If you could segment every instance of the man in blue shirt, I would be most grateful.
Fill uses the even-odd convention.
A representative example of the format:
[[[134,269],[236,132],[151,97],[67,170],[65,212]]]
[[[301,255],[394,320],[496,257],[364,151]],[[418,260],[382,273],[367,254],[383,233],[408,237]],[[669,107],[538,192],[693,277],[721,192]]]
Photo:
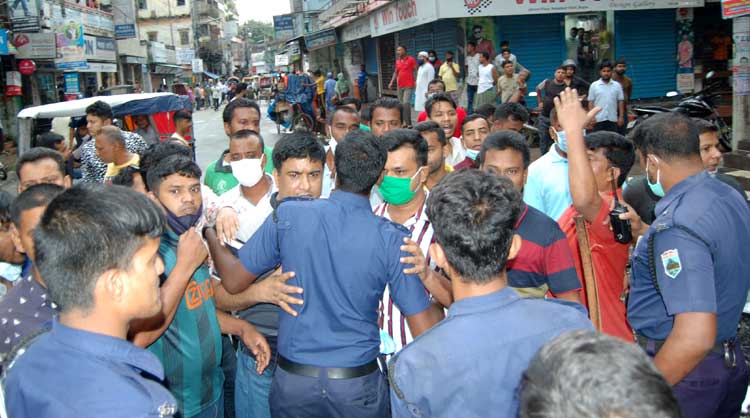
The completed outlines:
[[[164,266],[158,252],[163,223],[161,210],[144,195],[123,187],[92,184],[68,190],[51,202],[34,234],[35,264],[44,278],[53,299],[60,307],[60,316],[53,321],[51,331],[37,338],[9,369],[5,387],[6,404],[10,417],[128,417],[172,416],[177,412],[175,400],[162,384],[163,367],[153,354],[126,341],[130,321],[157,314],[161,307],[158,284]],[[88,256],[83,259],[97,262],[82,262],[81,253]]]
[[[711,177],[705,170],[700,157],[698,129],[692,120],[678,114],[667,113],[650,118],[638,126],[633,135],[650,188],[656,196],[663,196],[656,207],[656,218],[637,246],[632,258],[632,270],[628,317],[639,343],[654,359],[656,366],[670,383],[685,418],[738,417],[748,384],[748,370],[736,338],[737,325],[750,287],[750,261],[746,255],[750,234],[750,210],[742,197],[727,185]]]
[[[388,364],[393,417],[474,417],[487,416],[513,418],[518,416],[518,401],[516,391],[524,371],[539,348],[549,340],[567,330],[592,328],[581,306],[573,303],[522,298],[507,285],[506,262],[518,255],[522,238],[514,233],[514,228],[523,206],[521,196],[509,180],[498,175],[477,170],[462,170],[448,175],[432,191],[427,204],[428,217],[432,220],[436,239],[430,250],[430,256],[450,278],[455,301],[449,309],[447,318],[400,351]]]
[[[400,258],[411,256],[400,249],[409,235],[408,229],[373,214],[368,199],[371,188],[381,178],[386,159],[386,152],[371,133],[355,130],[346,135],[336,150],[337,186],[329,199],[286,199],[239,252],[240,263],[215,264],[229,293],[242,291],[262,273],[281,264],[284,270],[296,273],[289,283],[303,288],[305,301],[296,316],[280,313],[278,337],[278,368],[275,373],[270,396],[272,417],[387,417],[388,403],[387,383],[377,364],[380,343],[378,323],[378,305],[387,284],[390,288],[394,301],[406,317],[412,335],[419,335],[435,323],[437,313],[432,310],[423,285],[417,276],[404,274]],[[208,229],[206,235],[212,249],[217,244],[216,232]]]

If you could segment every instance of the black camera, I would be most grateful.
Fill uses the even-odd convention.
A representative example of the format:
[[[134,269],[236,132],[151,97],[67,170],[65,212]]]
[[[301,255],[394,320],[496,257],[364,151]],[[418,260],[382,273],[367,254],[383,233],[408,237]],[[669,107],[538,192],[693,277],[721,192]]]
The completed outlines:
[[[610,211],[609,216],[610,223],[612,228],[615,240],[620,243],[629,244],[633,239],[631,225],[629,220],[620,219],[619,215],[629,212],[627,208],[619,202],[616,186],[613,179],[612,185],[614,197],[614,208]]]

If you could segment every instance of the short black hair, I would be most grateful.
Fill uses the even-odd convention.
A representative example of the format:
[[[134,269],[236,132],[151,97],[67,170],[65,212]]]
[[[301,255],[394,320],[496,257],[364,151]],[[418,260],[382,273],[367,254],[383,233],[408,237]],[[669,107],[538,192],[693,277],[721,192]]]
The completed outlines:
[[[507,60],[501,63],[501,67],[503,67],[503,68],[507,65],[513,65],[515,64],[511,61]],[[505,52],[504,50],[503,52]]]
[[[358,112],[361,110],[361,106],[362,104],[360,100],[355,97],[347,97],[343,98],[339,101],[338,106],[347,106],[353,104],[354,104],[356,109]]]
[[[102,118],[103,119],[114,119],[114,115],[111,106],[100,100],[95,102],[88,106],[85,110],[86,115],[90,115]]]
[[[434,105],[439,102],[444,102],[448,103],[455,109],[457,109],[456,103],[454,99],[446,93],[436,93],[426,101],[425,105],[425,109],[428,119],[431,115],[431,111]]]
[[[714,132],[715,133],[719,132],[719,128],[713,123],[707,120],[699,118],[694,118],[692,119],[695,124],[698,130],[699,135],[710,132]]]
[[[63,142],[65,138],[61,135],[51,131],[40,135],[37,142],[37,146],[51,149],[56,150],[55,145]]]
[[[487,119],[494,116],[496,109],[495,105],[487,103],[480,106],[474,109],[474,113],[479,114],[483,116]]]
[[[472,41],[468,41],[467,44],[468,47],[470,45],[476,47],[476,45],[477,47],[476,42]]]
[[[515,226],[523,205],[522,197],[509,179],[479,170],[460,170],[449,174],[431,191],[427,205],[427,215],[433,225],[436,242],[442,247],[448,262],[457,272],[464,282],[482,284],[487,283],[501,275],[504,271],[515,231]]]
[[[247,90],[248,86],[247,83],[243,82],[239,82],[235,91],[236,93],[240,93],[246,90]]]
[[[528,168],[530,164],[530,149],[524,137],[518,132],[507,130],[500,130],[489,134],[484,141],[482,145],[477,159],[480,165],[484,162],[484,158],[487,151],[495,150],[502,151],[508,149],[516,150],[522,154],[523,160],[524,168]]]
[[[427,142],[416,129],[395,129],[387,132],[381,137],[381,141],[384,143],[388,152],[395,151],[403,147],[411,147],[415,152],[416,162],[418,167],[427,165],[428,151],[428,146]]]
[[[350,114],[356,116],[359,121],[360,117],[359,113],[355,110],[348,106],[342,105],[337,105],[333,111],[329,112],[327,124],[332,126],[334,117],[338,112],[342,112]]]
[[[69,189],[50,202],[39,224],[33,233],[35,249],[35,263],[49,290],[53,300],[63,313],[77,308],[85,312],[94,307],[94,291],[98,278],[105,272],[112,269],[128,270],[131,265],[134,254],[145,244],[145,240],[159,237],[163,229],[163,216],[159,207],[150,199],[142,194],[121,186],[106,186],[102,184],[86,184]]]
[[[437,52],[434,50],[428,50],[428,55],[431,54],[437,56]]]
[[[41,160],[49,159],[57,163],[60,172],[64,177],[66,174],[66,166],[62,154],[53,149],[42,147],[34,147],[24,152],[16,163],[16,174],[20,181],[20,172],[24,165],[31,163],[35,163]]]
[[[187,178],[191,178],[200,179],[201,175],[201,169],[192,159],[179,155],[173,155],[162,160],[154,167],[153,167],[146,173],[148,189],[155,192],[157,191],[161,183],[168,177],[174,174],[178,174]]]
[[[398,47],[400,47],[404,49],[405,51],[409,51],[408,50],[404,44],[399,44]]]
[[[486,51],[481,51],[480,53],[485,59],[489,60],[490,58],[490,56],[488,52]]]
[[[452,52],[454,51],[448,51],[447,50],[446,55],[450,54],[451,55],[456,55]]]
[[[314,134],[307,132],[294,132],[283,137],[274,145],[272,156],[273,166],[280,174],[283,163],[289,159],[303,159],[308,158],[312,161],[316,161],[325,162],[326,154],[325,149],[317,139]]]
[[[243,139],[249,137],[258,137],[261,147],[265,150],[265,143],[263,138],[261,134],[252,130],[247,129],[243,129],[234,133],[230,137],[230,142],[233,140]]]
[[[627,65],[627,63],[624,57],[621,57],[616,60],[616,65]]]
[[[664,112],[650,117],[636,125],[631,137],[635,146],[643,155],[654,154],[660,158],[667,160],[679,158],[690,158],[699,157],[700,151],[699,131],[695,123],[688,117],[675,112]]]
[[[55,198],[64,192],[64,188],[55,184],[37,184],[30,187],[17,196],[10,206],[9,211],[9,218],[17,228],[20,228],[20,223],[23,212],[32,209],[46,206]]]
[[[370,132],[359,130],[355,130],[348,133],[337,146],[335,156],[335,163],[337,174],[337,189],[348,192],[359,194],[369,194],[372,188],[378,180],[384,168],[387,156],[387,152],[376,137]]]
[[[369,108],[371,118],[377,108],[383,108],[388,110],[397,109],[399,113],[402,124],[403,122],[403,105],[396,98],[386,97],[381,97],[376,100]]]
[[[683,416],[670,386],[644,351],[634,344],[625,342],[611,336],[591,331],[580,330],[565,333],[545,344],[537,353],[524,373],[519,390],[521,418],[593,417],[652,418],[674,418]]]
[[[628,175],[635,161],[635,154],[633,144],[623,136],[617,133],[608,131],[598,131],[586,135],[585,142],[588,149],[594,151],[601,148],[605,150],[604,154],[608,161],[611,165],[620,169],[620,174],[617,180],[618,187],[622,186]]]
[[[484,121],[487,125],[488,129],[490,128],[490,124],[488,120],[482,115],[475,113],[464,118],[462,122],[461,127],[462,131],[467,123],[470,123],[480,119]]]
[[[173,118],[176,123],[179,120],[192,120],[192,114],[190,111],[182,109],[175,112]]]
[[[148,146],[141,156],[139,165],[144,179],[146,179],[151,168],[155,167],[159,162],[168,157],[174,155],[182,156],[188,158],[192,158],[192,152],[188,147],[172,142],[159,142]],[[147,181],[146,186],[147,190],[151,190]]]
[[[364,107],[360,112],[360,119],[361,123],[364,122],[369,122],[371,118],[371,108],[369,107]]]
[[[234,115],[234,111],[239,108],[252,108],[257,111],[259,116],[261,115],[260,106],[254,101],[243,97],[239,97],[227,104],[223,111],[222,116],[224,123],[230,124],[232,119]]]
[[[519,103],[511,102],[506,102],[497,107],[494,115],[496,120],[505,120],[520,121],[524,123],[527,123],[529,119],[529,113],[527,109]]]
[[[509,41],[505,40],[502,40],[500,44],[501,48],[504,46],[509,46]]]
[[[429,120],[417,124],[413,128],[421,134],[428,132],[435,133],[441,145],[444,146],[447,144],[447,139],[444,131],[437,122]]]
[[[613,64],[608,60],[603,60],[599,65],[599,69],[601,70],[605,68],[609,68],[611,69],[613,68]]]
[[[445,91],[446,89],[445,82],[438,78],[435,78],[428,83],[428,88],[433,85],[439,84],[442,86],[442,90]]]
[[[139,167],[129,166],[124,168],[115,176],[111,179],[112,185],[118,185],[128,187],[132,187],[134,184],[134,176],[140,176],[145,186],[146,180],[143,175],[143,173]]]
[[[510,48],[506,48],[501,50],[500,54],[502,57],[502,54],[506,52],[510,54],[511,52]],[[501,64],[504,66],[505,64],[506,63]],[[505,62],[509,62],[511,61],[507,61]]]
[[[12,219],[11,214],[11,207],[15,199],[12,194],[4,190],[0,190],[0,226],[5,227],[10,223]]]

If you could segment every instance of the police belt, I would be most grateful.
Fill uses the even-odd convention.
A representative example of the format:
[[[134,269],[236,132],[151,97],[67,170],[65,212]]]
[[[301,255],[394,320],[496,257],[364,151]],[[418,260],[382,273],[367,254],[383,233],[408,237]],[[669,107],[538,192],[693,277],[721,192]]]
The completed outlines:
[[[735,353],[736,337],[731,338],[720,342],[715,343],[711,350],[714,353],[724,357],[727,367],[733,368],[736,367],[736,351]],[[655,356],[660,350],[666,341],[667,340],[654,340],[637,333],[635,333],[636,341],[639,346],[650,355],[649,349],[653,349],[653,355]]]
[[[303,376],[316,378],[320,376],[322,370],[324,371],[329,379],[348,379],[360,377],[368,375],[378,370],[378,362],[374,360],[361,366],[348,368],[333,367],[327,368],[321,368],[313,366],[299,364],[291,361],[279,355],[277,362],[279,367],[289,373]]]

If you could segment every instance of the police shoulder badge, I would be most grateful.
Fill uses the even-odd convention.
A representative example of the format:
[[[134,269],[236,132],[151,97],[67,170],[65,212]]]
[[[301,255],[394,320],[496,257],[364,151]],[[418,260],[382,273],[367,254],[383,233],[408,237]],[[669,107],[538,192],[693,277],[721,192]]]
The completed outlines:
[[[665,274],[670,278],[675,279],[682,269],[681,261],[679,255],[678,249],[671,249],[665,251],[661,254],[661,258],[664,269]]]

